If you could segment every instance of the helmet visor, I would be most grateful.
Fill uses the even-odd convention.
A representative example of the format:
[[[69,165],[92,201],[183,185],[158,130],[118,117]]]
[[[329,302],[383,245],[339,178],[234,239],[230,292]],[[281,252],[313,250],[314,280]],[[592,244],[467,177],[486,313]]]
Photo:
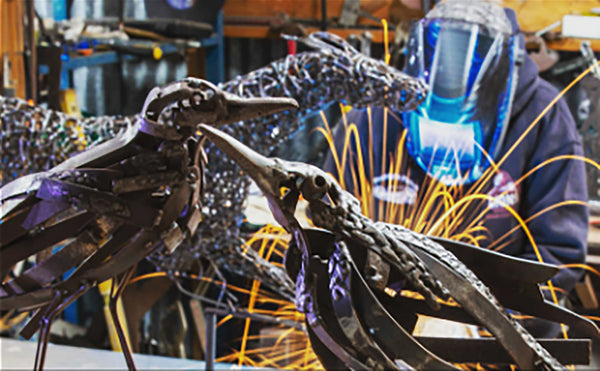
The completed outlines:
[[[516,76],[515,62],[517,41],[515,37],[480,24],[440,19],[426,19],[414,24],[409,39],[405,72],[426,82],[430,88],[427,98],[416,110],[403,114],[408,133],[407,145],[409,152],[419,165],[432,175],[446,183],[464,183],[478,179],[498,152],[509,116]]]

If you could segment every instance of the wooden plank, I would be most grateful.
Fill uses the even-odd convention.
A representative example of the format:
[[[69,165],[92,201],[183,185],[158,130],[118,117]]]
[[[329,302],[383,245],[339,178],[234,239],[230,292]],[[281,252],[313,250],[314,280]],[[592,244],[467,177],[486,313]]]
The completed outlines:
[[[566,38],[568,39],[563,39],[550,42],[547,42],[547,46],[552,49],[556,50],[565,51],[579,52],[582,39]],[[600,52],[600,40],[590,40],[590,45],[595,52]]]
[[[517,15],[517,19],[523,32],[530,33],[536,32],[558,21],[561,21],[563,16],[568,14],[591,15],[590,9],[600,7],[600,0],[554,0],[550,1],[546,0],[503,0],[503,6],[514,9]],[[557,50],[578,52],[582,39],[569,38],[548,43],[548,47]],[[590,40],[593,51],[600,51],[600,40]],[[558,27],[552,30],[554,32],[560,32],[562,27]]]
[[[503,0],[503,6],[511,8],[516,11],[519,24],[524,32],[535,32],[544,28],[561,19],[564,14],[589,14],[591,8],[600,7],[600,0]],[[321,0],[226,0],[224,7],[224,16],[276,17],[283,13],[292,18],[321,20]],[[398,17],[405,19],[417,19],[422,15],[421,10],[403,5],[411,2],[405,0],[401,1],[393,0],[362,0],[360,9],[376,17],[391,20]],[[344,0],[327,0],[327,18],[338,17],[340,16]],[[362,17],[357,21],[361,24],[372,24],[366,19]]]
[[[557,21],[562,20],[562,16],[568,14],[589,14],[591,8],[600,7],[600,0],[503,0],[503,6],[511,8],[515,10],[519,24],[524,32],[532,33],[540,30]],[[321,0],[227,0],[224,6],[224,16],[241,17],[277,17],[283,14],[300,20],[321,21]],[[406,0],[362,0],[360,9],[378,18],[388,19],[391,24],[397,24],[404,21],[417,19],[423,16],[422,11]],[[266,38],[276,36],[269,33],[267,25],[255,25],[225,24],[225,36],[232,37]],[[570,38],[547,43],[550,48],[565,51],[579,51],[581,39]],[[327,0],[327,16],[329,20],[340,16],[344,0]],[[338,29],[334,28],[329,31],[344,37],[350,34],[361,33],[362,29]],[[360,16],[357,21],[357,26],[379,26],[378,22]],[[590,40],[593,51],[600,51],[600,40]],[[383,36],[373,32],[374,42],[379,43],[383,41]],[[311,32],[317,30],[317,27],[309,27],[307,31]],[[561,32],[559,26],[553,32]]]
[[[575,288],[576,292],[580,299],[584,309],[598,309],[598,300],[592,283],[589,274],[586,274],[583,282],[576,283]]]
[[[206,79],[206,52],[205,48],[188,48],[185,54],[187,69],[187,75],[191,77],[195,77],[199,78]]]
[[[322,17],[321,10],[321,0],[227,0],[224,5],[224,16],[249,17],[277,17],[284,13],[291,18],[306,20],[320,21]],[[420,9],[416,9],[403,5],[403,1],[393,0],[362,0],[360,4],[360,9],[365,12],[377,18],[386,19],[392,23],[396,23],[405,20],[416,19],[421,17],[422,13]],[[345,0],[327,0],[326,4],[327,18],[331,20],[333,18],[339,18]],[[357,25],[378,25],[379,22],[363,17],[358,16]]]
[[[251,16],[276,17],[283,13],[287,14],[290,18],[311,19],[321,19],[321,0],[227,0],[224,5],[224,16]],[[327,13],[328,17],[339,16],[343,4],[343,0],[327,0]]]
[[[596,0],[525,0],[503,0],[503,6],[514,9],[517,15],[517,19],[521,27],[524,32],[536,32],[558,21],[562,20],[563,15],[572,14],[579,14],[583,15],[590,14],[591,9],[600,6],[600,1]],[[560,28],[555,29],[560,31]]]
[[[0,25],[4,25],[4,18],[3,18],[5,3],[6,0],[0,0]],[[4,27],[0,26],[0,33],[2,33],[2,35],[0,35],[0,53],[4,51]],[[0,67],[0,76],[2,76],[3,70],[2,72],[3,68],[1,64]]]
[[[224,25],[224,33],[225,37],[246,38],[276,38],[280,37],[279,35],[270,31],[268,26],[229,25]],[[354,34],[358,35],[364,31],[364,29],[352,29],[332,28],[327,31],[346,39],[349,35]],[[373,38],[372,42],[377,43],[383,43],[384,38],[383,34],[383,30],[371,29],[373,30],[367,30],[372,34]],[[306,27],[307,34],[321,30],[316,27]],[[389,40],[392,40],[395,34],[395,31],[389,31]]]
[[[23,8],[24,2],[20,0],[0,0],[0,56],[8,53],[11,66],[11,79],[14,83],[17,97],[25,98],[25,88],[26,84],[24,63],[23,54]]]

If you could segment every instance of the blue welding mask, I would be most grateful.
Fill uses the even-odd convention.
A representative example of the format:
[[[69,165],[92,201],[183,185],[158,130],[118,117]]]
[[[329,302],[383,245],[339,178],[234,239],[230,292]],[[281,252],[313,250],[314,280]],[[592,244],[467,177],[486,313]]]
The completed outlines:
[[[446,185],[459,185],[471,183],[481,176],[499,152],[508,123],[513,95],[517,81],[518,38],[512,34],[512,27],[502,8],[495,6],[495,14],[484,8],[479,13],[460,9],[481,2],[468,2],[446,1],[451,8],[440,9],[440,4],[423,19],[412,26],[407,47],[407,60],[405,72],[426,82],[430,89],[424,102],[415,110],[402,114],[407,133],[407,150],[421,168]]]

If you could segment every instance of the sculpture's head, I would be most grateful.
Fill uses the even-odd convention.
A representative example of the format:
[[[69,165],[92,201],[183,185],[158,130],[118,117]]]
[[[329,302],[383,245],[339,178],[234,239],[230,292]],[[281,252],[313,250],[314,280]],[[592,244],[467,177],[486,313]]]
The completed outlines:
[[[195,133],[197,125],[202,123],[216,125],[220,125],[249,119],[282,111],[295,109],[299,106],[293,98],[241,98],[233,94],[225,92],[213,84],[205,80],[194,78],[187,78],[162,87],[156,87],[148,94],[143,107],[142,114],[144,121],[157,130],[161,131],[166,128],[156,128],[160,116],[167,108],[171,109],[174,116],[172,119],[173,125],[171,132],[186,135]]]
[[[369,106],[384,106],[397,111],[403,111],[412,110],[422,103],[427,93],[428,87],[422,79],[407,74],[388,64],[383,60],[373,58],[358,51],[344,39],[336,35],[325,32],[315,32],[304,38],[294,38],[315,49],[326,58],[331,58],[333,62],[321,65],[318,73],[326,78],[320,78],[330,86],[335,86],[337,97],[342,103],[358,108]]]
[[[253,179],[268,200],[271,211],[277,221],[290,232],[300,225],[294,215],[300,195],[309,202],[309,206],[315,219],[315,210],[320,216],[333,212],[337,202],[342,200],[340,192],[343,192],[339,186],[331,176],[318,168],[307,164],[282,160],[277,158],[268,158],[256,152],[230,136],[208,125],[201,125],[198,130],[241,167],[249,177]],[[329,197],[329,202],[324,201],[325,196]]]

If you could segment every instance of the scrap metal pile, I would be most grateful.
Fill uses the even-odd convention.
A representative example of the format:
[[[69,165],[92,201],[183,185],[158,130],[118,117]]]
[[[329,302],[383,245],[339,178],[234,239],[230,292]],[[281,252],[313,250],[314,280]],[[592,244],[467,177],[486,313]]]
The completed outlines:
[[[597,327],[577,315],[545,303],[536,285],[556,273],[553,267],[510,258],[448,241],[439,241],[443,246],[403,228],[375,223],[360,214],[358,202],[331,179],[314,167],[263,158],[258,153],[267,154],[299,128],[301,118],[334,101],[359,107],[371,104],[402,110],[412,109],[426,96],[423,84],[380,62],[363,56],[342,40],[326,34],[316,34],[303,41],[322,50],[294,55],[217,87],[203,80],[187,79],[150,92],[140,116],[131,118],[99,118],[80,121],[15,100],[2,98],[2,182],[17,179],[3,186],[0,231],[1,277],[13,274],[0,288],[0,309],[38,309],[24,331],[26,338],[42,328],[36,367],[42,368],[49,323],[63,308],[97,283],[116,276],[111,307],[116,318],[116,302],[137,262],[146,257],[172,276],[191,267],[190,262],[203,259],[215,267],[258,279],[286,298],[294,298],[299,310],[305,313],[314,348],[326,367],[377,368],[453,367],[449,362],[426,348],[444,349],[439,342],[413,338],[410,334],[417,313],[480,324],[493,333],[510,358],[490,359],[490,363],[514,362],[521,368],[557,369],[562,366],[509,316],[484,285],[502,280],[487,271],[490,266],[510,267],[520,280],[491,288],[501,304],[523,312],[564,323],[595,336]],[[248,180],[239,174],[238,162],[250,174],[267,196],[279,222],[294,236],[295,247],[290,249],[286,261],[287,274],[244,248],[240,228]],[[314,223],[329,232],[303,231],[291,214],[301,193],[310,203]],[[553,351],[564,363],[578,363],[587,356],[587,341],[564,341]],[[409,287],[421,293],[427,301],[388,296],[384,290],[393,277],[406,281]],[[200,123],[216,125],[230,136],[202,125],[201,131],[219,144],[203,144],[196,132]],[[13,266],[37,254],[36,265],[14,275]],[[453,297],[463,308],[448,307],[436,301]],[[69,155],[92,143],[101,143],[62,162]],[[530,296],[514,298],[515,287],[521,287]],[[282,200],[278,198],[281,185],[291,189]],[[481,363],[489,352],[471,352]],[[134,367],[127,347],[123,344],[129,368]],[[333,206],[320,201],[327,194],[333,201]],[[70,268],[76,268],[65,280],[61,279]]]

